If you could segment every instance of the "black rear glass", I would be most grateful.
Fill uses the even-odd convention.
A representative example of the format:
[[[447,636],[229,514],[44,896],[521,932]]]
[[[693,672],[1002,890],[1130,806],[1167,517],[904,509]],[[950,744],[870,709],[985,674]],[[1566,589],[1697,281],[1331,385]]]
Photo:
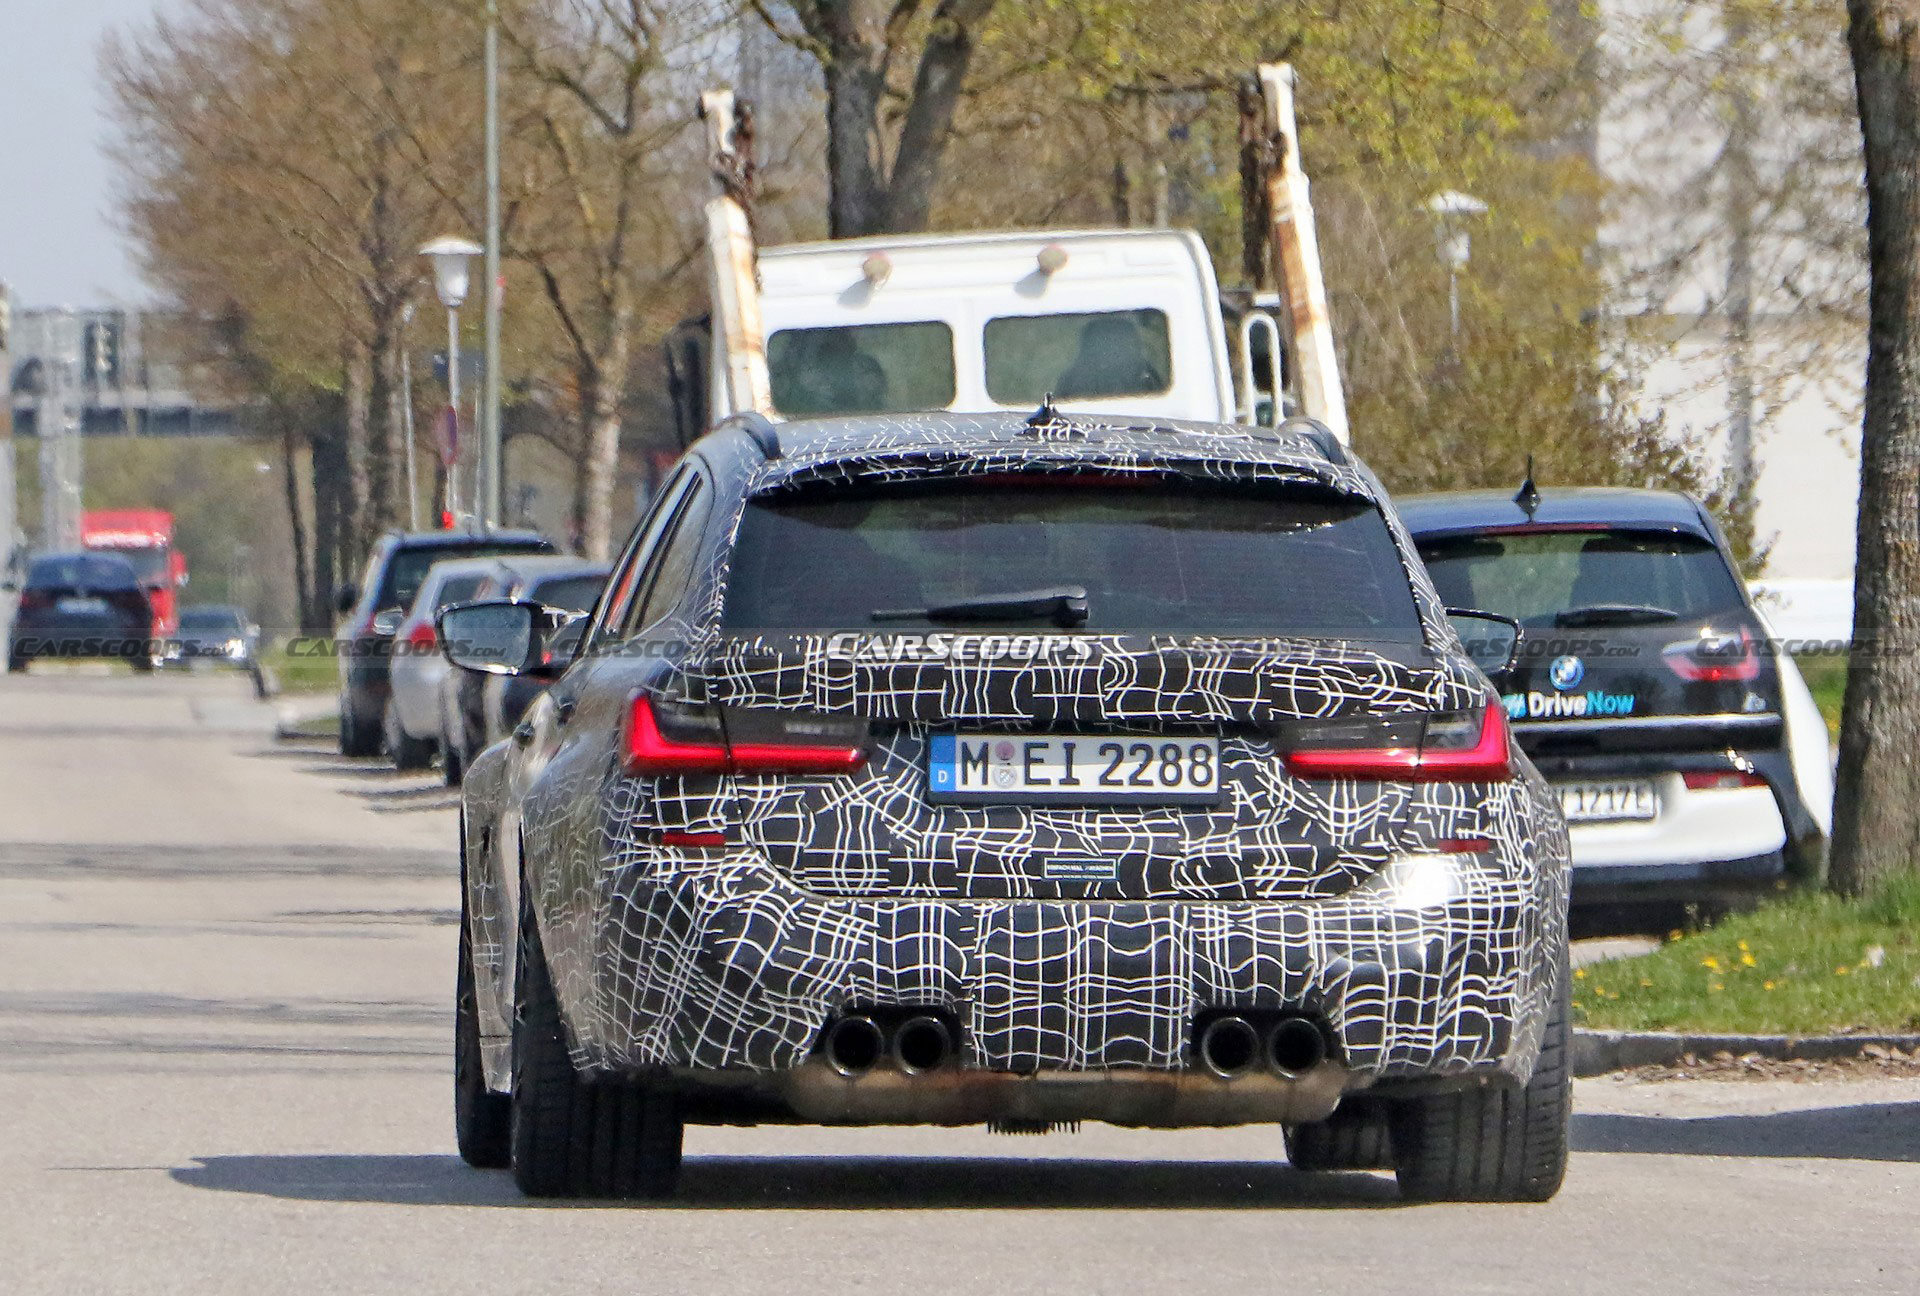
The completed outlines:
[[[528,593],[528,598],[547,606],[580,612],[591,610],[605,584],[605,575],[592,574],[548,578],[536,583]]]
[[[135,571],[126,559],[116,555],[76,553],[35,558],[29,565],[26,584],[31,589],[68,589],[81,587],[104,590],[134,588],[137,583]]]
[[[519,553],[553,553],[552,545],[543,541],[477,541],[469,545],[442,545],[402,548],[395,552],[388,563],[383,586],[375,606],[380,609],[411,606],[430,568],[437,562]]]
[[[1062,485],[951,480],[748,502],[732,558],[722,624],[734,630],[953,628],[952,622],[923,616],[873,616],[1032,590],[1084,586],[1089,610],[1081,632],[1214,634],[1369,639],[1418,644],[1422,635],[1408,579],[1381,512],[1372,504],[1312,489],[1235,489],[1169,480]],[[1042,619],[1012,615],[974,620],[969,628],[1052,628]]]
[[[1689,535],[1616,529],[1526,532],[1457,537],[1422,542],[1419,548],[1440,595],[1448,605],[1504,614],[1529,627],[1550,626],[1570,612],[1610,607],[1651,608],[1673,613],[1677,619],[1722,613],[1743,607],[1743,595],[1725,559],[1711,542]]]
[[[244,624],[239,613],[233,608],[218,606],[214,607],[192,607],[181,610],[179,617],[180,629],[187,630],[240,630]]]

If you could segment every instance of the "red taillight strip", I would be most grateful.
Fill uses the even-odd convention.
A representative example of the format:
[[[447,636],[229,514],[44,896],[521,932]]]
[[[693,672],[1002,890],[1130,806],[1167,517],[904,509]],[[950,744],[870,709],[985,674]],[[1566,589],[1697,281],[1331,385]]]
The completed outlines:
[[[660,729],[650,700],[646,695],[635,696],[629,714],[625,747],[626,766],[633,772],[646,774],[703,773],[786,773],[809,774],[849,772],[863,765],[867,755],[861,746],[757,743],[732,745],[682,742],[669,738]]]
[[[721,744],[684,743],[666,737],[660,730],[649,699],[644,694],[634,698],[629,713],[625,739],[625,758],[628,769],[636,773],[655,774],[712,773],[727,772],[730,768],[727,749]]]
[[[667,847],[705,849],[724,848],[729,843],[725,832],[713,831],[664,830],[660,834],[660,844]]]
[[[1283,759],[1290,773],[1302,778],[1416,782],[1471,781],[1503,781],[1511,777],[1508,725],[1504,707],[1497,702],[1489,704],[1484,711],[1480,734],[1472,747],[1455,750],[1414,749],[1406,747],[1362,749],[1302,749],[1285,753]]]

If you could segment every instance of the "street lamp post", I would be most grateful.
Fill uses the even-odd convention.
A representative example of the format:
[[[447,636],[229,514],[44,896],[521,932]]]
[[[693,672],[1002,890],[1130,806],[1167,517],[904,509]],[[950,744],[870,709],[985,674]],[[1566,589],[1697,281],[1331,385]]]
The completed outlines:
[[[1450,190],[1435,194],[1425,203],[1425,209],[1433,218],[1441,258],[1448,271],[1450,335],[1457,341],[1460,329],[1459,276],[1471,259],[1471,240],[1465,219],[1484,215],[1489,210],[1486,203],[1468,194]]]
[[[468,260],[484,250],[476,243],[455,236],[443,236],[424,245],[419,252],[432,263],[437,296],[448,312],[448,383],[450,420],[453,433],[458,436],[460,367],[458,312],[468,293],[469,281]],[[451,460],[448,465],[448,508],[451,513],[456,507],[456,479]],[[483,528],[487,519],[483,507],[479,512]]]

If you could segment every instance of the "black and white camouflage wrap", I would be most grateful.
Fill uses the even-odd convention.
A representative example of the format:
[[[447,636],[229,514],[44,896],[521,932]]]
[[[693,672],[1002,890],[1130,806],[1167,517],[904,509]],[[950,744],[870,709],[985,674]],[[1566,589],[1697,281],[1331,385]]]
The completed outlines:
[[[534,741],[496,746],[475,762],[466,782],[466,872],[489,1077],[504,1089],[518,871],[523,870],[580,1066],[616,1072],[662,1067],[763,1073],[800,1065],[833,1015],[852,1007],[924,1005],[948,1009],[963,1026],[962,1063],[1000,1071],[1189,1067],[1195,1013],[1219,1009],[1304,1009],[1324,1016],[1345,1065],[1364,1080],[1490,1071],[1527,1075],[1561,966],[1568,871],[1567,831],[1543,783],[1523,759],[1505,784],[1313,782],[1286,774],[1273,735],[1289,721],[1355,714],[1474,710],[1489,688],[1465,658],[1397,520],[1392,522],[1427,637],[1425,646],[1092,635],[722,635],[726,553],[748,496],[826,481],[982,472],[1101,471],[1318,484],[1366,499],[1383,494],[1362,466],[1328,460],[1310,441],[1253,429],[1068,419],[1037,429],[1008,416],[934,416],[784,426],[784,456],[768,461],[742,433],[718,433],[695,448],[714,491],[710,564],[667,619],[644,633],[659,652],[605,644],[555,687],[578,697],[576,717],[561,731],[544,701],[533,711]],[[926,795],[926,742],[937,730],[1219,734],[1226,796],[1218,806],[1137,808],[929,805]],[[632,778],[618,762],[619,714],[641,688],[667,698],[862,716],[872,722],[869,760],[855,775]],[[1047,878],[1045,861],[1059,857],[1111,860],[1111,880]],[[725,850],[659,845],[665,829],[727,832]],[[1443,853],[1458,838],[1491,841],[1481,854]]]

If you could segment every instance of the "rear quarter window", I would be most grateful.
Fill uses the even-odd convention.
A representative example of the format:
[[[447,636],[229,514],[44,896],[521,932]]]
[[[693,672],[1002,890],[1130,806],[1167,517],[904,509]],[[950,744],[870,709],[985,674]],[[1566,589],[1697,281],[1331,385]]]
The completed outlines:
[[[1059,587],[1085,587],[1090,612],[1081,632],[1210,634],[1422,642],[1422,632],[1405,567],[1377,505],[1316,489],[1235,489],[1183,481],[1076,485],[980,480],[898,485],[748,501],[730,562],[722,625],[731,631],[929,628],[943,623],[927,616],[876,621],[874,613],[930,608],[960,600]],[[1010,618],[1001,625],[1047,630],[1045,623]]]

